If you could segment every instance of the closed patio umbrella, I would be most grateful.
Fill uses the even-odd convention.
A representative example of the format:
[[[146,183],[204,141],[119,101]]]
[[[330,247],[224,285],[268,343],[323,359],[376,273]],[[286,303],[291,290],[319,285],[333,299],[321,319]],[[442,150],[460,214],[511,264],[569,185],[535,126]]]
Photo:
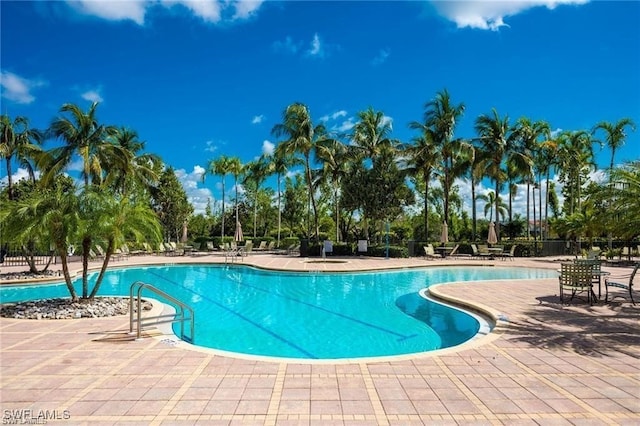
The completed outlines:
[[[441,243],[445,244],[449,242],[448,233],[448,226],[446,222],[443,222],[443,223],[440,240]]]
[[[495,244],[498,242],[497,239],[494,222],[490,222],[488,235],[487,242],[490,244]]]
[[[240,242],[243,241],[243,234],[241,225],[239,221],[237,221],[236,224],[236,229],[234,239],[236,242]]]
[[[182,243],[186,243],[188,239],[188,230],[187,221],[184,221],[183,224],[182,235],[180,240]]]

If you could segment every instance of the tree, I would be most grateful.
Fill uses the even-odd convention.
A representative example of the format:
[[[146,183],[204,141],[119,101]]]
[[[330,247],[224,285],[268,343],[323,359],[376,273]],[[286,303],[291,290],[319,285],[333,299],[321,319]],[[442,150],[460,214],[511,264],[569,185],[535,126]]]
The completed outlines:
[[[574,131],[572,132],[562,132],[558,137],[558,160],[560,168],[560,172],[559,181],[564,183],[563,192],[565,192],[565,210],[568,205],[567,215],[572,215],[580,210],[583,180],[588,172],[595,167],[592,140],[591,135],[585,131]]]
[[[109,172],[106,179],[109,186],[113,188],[118,194],[126,194],[137,188],[142,190],[148,193],[149,188],[157,183],[158,175],[156,171],[160,166],[162,162],[157,155],[142,152],[145,147],[145,142],[140,140],[137,133],[133,130],[122,127],[115,130],[108,140],[114,145],[114,152],[110,159]]]
[[[277,205],[278,215],[277,246],[280,247],[282,214],[282,191],[281,182],[282,178],[287,172],[290,167],[298,163],[297,159],[293,156],[281,151],[277,152],[270,156],[270,162],[269,169],[271,173],[277,175]]]
[[[530,159],[522,152],[517,144],[517,138],[518,134],[510,124],[508,116],[501,118],[494,107],[491,115],[482,115],[477,118],[475,122],[475,129],[479,137],[478,139],[484,152],[483,162],[483,171],[495,182],[495,194],[499,194],[501,186],[504,180],[506,174],[502,164],[505,160],[516,163],[523,163],[530,162]],[[495,210],[500,212],[499,197],[495,198]],[[499,225],[499,221],[496,221],[495,228],[498,239],[500,239]]]
[[[408,167],[407,171],[410,176],[421,177],[424,183],[423,208],[423,223],[425,236],[428,240],[429,233],[428,206],[430,182],[434,176],[437,168],[441,161],[440,153],[435,143],[435,136],[432,128],[426,127],[420,123],[414,122],[409,126],[421,130],[421,135],[413,139],[413,144],[406,146],[403,151],[407,158]]]
[[[152,194],[153,200],[153,208],[157,215],[163,227],[165,240],[170,240],[172,236],[178,241],[181,235],[184,224],[192,213],[194,209],[189,203],[184,189],[178,180],[172,167],[167,167],[160,176],[158,187],[154,189]]]
[[[335,222],[336,232],[336,242],[340,242],[339,221],[340,214],[339,203],[339,191],[342,180],[346,175],[349,162],[349,153],[346,146],[339,141],[331,139],[327,139],[316,144],[316,158],[322,163],[322,169],[318,171],[317,181],[329,184],[332,189],[332,194],[334,205]]]
[[[114,160],[113,145],[108,144],[106,140],[108,136],[115,134],[116,128],[98,123],[96,112],[99,103],[94,101],[86,113],[75,104],[65,104],[60,108],[61,113],[66,113],[70,117],[64,116],[56,118],[50,126],[50,133],[56,138],[62,139],[65,144],[60,147],[50,150],[45,166],[47,172],[46,176],[60,173],[73,159],[76,154],[80,156],[83,164],[81,174],[84,181],[84,188],[88,187],[90,183],[100,184],[103,178],[104,164]]]
[[[244,172],[244,167],[241,162],[239,158],[235,157],[231,157],[229,160],[229,171],[234,177],[235,201],[235,228],[241,225],[239,223],[238,208],[238,188],[238,181],[240,177]]]
[[[269,175],[270,168],[270,164],[265,156],[261,156],[258,160],[252,161],[245,165],[245,176],[243,182],[244,185],[252,189],[253,194],[254,216],[253,237],[256,238],[257,234],[257,222],[258,202],[258,198],[260,187]]]
[[[358,113],[359,120],[354,127],[352,136],[353,146],[359,153],[361,158],[370,158],[372,161],[380,155],[384,150],[397,144],[396,142],[389,138],[392,128],[391,121],[385,117],[382,111],[375,111],[371,107],[366,110]]]
[[[221,238],[224,238],[225,232],[225,180],[226,176],[231,170],[231,158],[223,155],[216,159],[210,160],[206,169],[202,176],[203,183],[207,174],[213,175],[217,175],[221,176],[222,186],[222,203],[221,226]]]
[[[305,177],[308,193],[308,197],[311,203],[314,217],[315,233],[315,239],[319,236],[318,214],[317,205],[313,192],[313,181],[311,171],[311,155],[315,146],[318,142],[327,138],[326,134],[326,130],[323,125],[314,126],[308,109],[306,105],[299,103],[295,103],[288,106],[283,113],[283,118],[282,123],[275,125],[272,130],[272,134],[277,137],[286,137],[284,141],[280,142],[276,149],[276,155],[282,157],[293,156],[300,154],[304,158]]]
[[[14,200],[13,187],[13,178],[12,163],[15,158],[20,165],[26,169],[32,181],[35,181],[34,169],[32,162],[41,151],[39,144],[41,144],[43,136],[38,130],[29,128],[29,120],[25,117],[19,116],[12,121],[8,115],[2,115],[0,118],[0,155],[5,161],[7,173],[8,185],[8,200]]]
[[[496,200],[496,195],[494,191],[489,191],[485,194],[477,195],[477,199],[485,201],[484,212],[485,219],[487,216],[487,212],[489,215],[489,222],[493,222],[493,211],[495,206],[498,206],[496,217],[496,221],[499,221],[499,217],[502,216],[503,220],[507,215],[508,211],[504,202],[500,199]]]
[[[603,121],[597,124],[592,131],[592,135],[601,129],[605,134],[604,141],[611,151],[611,157],[609,171],[611,175],[614,168],[614,159],[616,151],[624,145],[626,137],[625,128],[629,128],[633,131],[635,131],[635,125],[632,119],[628,118],[621,118],[618,122],[614,123]]]
[[[463,114],[466,106],[462,103],[456,105],[452,103],[448,91],[445,89],[435,95],[434,99],[425,104],[424,123],[420,126],[432,129],[433,135],[433,139],[440,153],[442,161],[440,167],[442,177],[444,200],[444,216],[446,221],[449,222],[449,194],[454,182],[455,178],[462,174],[464,169],[457,164],[458,160],[463,160],[460,156],[460,141],[453,138],[457,123]]]

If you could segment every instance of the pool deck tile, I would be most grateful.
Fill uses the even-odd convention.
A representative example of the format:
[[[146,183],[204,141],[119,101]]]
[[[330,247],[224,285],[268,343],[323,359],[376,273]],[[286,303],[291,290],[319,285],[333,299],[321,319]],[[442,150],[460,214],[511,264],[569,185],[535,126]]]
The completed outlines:
[[[42,411],[62,413],[68,409],[69,420],[49,421],[70,424],[92,424],[331,425],[453,425],[561,425],[568,424],[619,425],[640,425],[640,306],[618,298],[614,303],[589,306],[579,301],[567,307],[559,304],[556,278],[531,281],[464,282],[437,286],[432,291],[436,296],[473,306],[500,319],[492,333],[456,348],[392,359],[313,363],[272,359],[238,358],[210,350],[195,349],[169,336],[156,336],[137,341],[128,336],[128,318],[37,321],[0,318],[0,403],[4,421]],[[351,258],[342,263],[308,263],[297,257],[258,254],[243,258],[244,263],[283,270],[341,271],[452,265],[544,267],[558,269],[557,259],[521,259],[498,261]],[[183,257],[135,256],[111,265],[224,262],[222,255],[209,254]],[[612,276],[629,275],[630,268],[609,267]]]

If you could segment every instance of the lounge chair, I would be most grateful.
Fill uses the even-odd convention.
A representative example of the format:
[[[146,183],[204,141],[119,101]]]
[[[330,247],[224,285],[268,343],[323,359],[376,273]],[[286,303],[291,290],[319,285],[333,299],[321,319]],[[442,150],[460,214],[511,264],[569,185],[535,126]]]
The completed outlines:
[[[614,287],[623,289],[628,290],[630,299],[633,305],[635,305],[635,302],[633,298],[633,282],[636,274],[640,266],[640,263],[636,263],[636,264],[629,278],[628,283],[618,282],[620,281],[614,281],[610,278],[605,278],[605,288],[606,292],[605,297],[605,302],[608,302],[609,287]],[[614,296],[612,299],[616,297],[623,297],[621,296]]]
[[[207,252],[215,251],[215,249],[212,241],[207,241],[206,244],[206,248]]]
[[[440,256],[435,253],[435,250],[432,244],[426,244],[428,245],[424,246],[425,258],[431,260],[436,258]]]
[[[513,262],[513,258],[515,257],[515,252],[517,245],[513,244],[515,245],[512,245],[509,252],[504,252],[500,255],[503,259],[510,258]]]
[[[267,247],[266,251],[270,252],[274,252],[276,247],[275,248],[276,242],[272,240],[273,241],[270,241]]]
[[[287,248],[287,255],[291,255],[300,254],[300,244],[293,244]]]
[[[267,242],[268,241],[264,240],[262,241],[261,241],[259,246],[254,249],[257,251],[265,251],[267,248]]]
[[[239,248],[238,250],[239,254],[243,257],[247,256],[251,254],[253,248],[253,244],[250,240],[246,242],[245,246]]]
[[[448,254],[449,257],[457,258],[458,257],[458,253],[457,252],[459,248],[459,244],[456,244],[453,248]]]

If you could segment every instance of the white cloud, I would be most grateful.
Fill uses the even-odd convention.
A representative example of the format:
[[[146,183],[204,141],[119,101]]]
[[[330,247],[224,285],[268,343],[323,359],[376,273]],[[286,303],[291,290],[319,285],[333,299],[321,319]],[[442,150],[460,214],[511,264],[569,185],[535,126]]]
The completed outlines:
[[[319,36],[318,33],[315,33],[313,39],[312,39],[310,48],[306,51],[306,55],[309,56],[323,58],[325,54],[324,48]]]
[[[390,49],[381,49],[372,61],[372,66],[377,66],[383,64],[388,58],[390,54]]]
[[[282,41],[275,41],[272,45],[273,50],[277,52],[282,52],[291,54],[295,54],[299,51],[302,46],[302,42],[297,42],[293,40],[289,35]]]
[[[345,132],[350,130],[354,127],[356,123],[354,118],[350,117],[339,125],[334,126],[330,129],[339,132]]]
[[[12,181],[14,185],[19,181],[29,179],[30,177],[27,169],[22,168],[18,168],[12,175]],[[8,176],[4,175],[0,180],[0,188],[6,187],[8,184]],[[36,170],[35,176],[37,180],[40,176],[40,172]]]
[[[195,214],[204,214],[206,208],[209,201],[214,198],[209,188],[199,186],[202,185],[202,175],[205,171],[205,169],[199,165],[195,165],[192,171],[188,172],[184,169],[179,169],[175,170],[176,176],[181,183],[187,195],[188,201],[193,205]]]
[[[255,14],[262,4],[264,0],[255,1],[257,0],[243,0],[235,3],[235,13],[233,16],[234,19],[245,19],[249,18]]]
[[[264,0],[242,0],[238,1],[220,0],[142,0],[120,1],[72,0],[66,0],[67,4],[79,13],[113,21],[131,20],[140,26],[144,24],[146,15],[149,9],[156,6],[164,7],[168,9],[177,6],[185,7],[194,15],[209,23],[217,23],[224,20],[230,21],[247,19],[255,15],[262,4]]]
[[[205,142],[205,151],[208,152],[216,152],[218,148],[218,145],[212,140],[210,140]]]
[[[556,138],[563,130],[560,128],[558,128],[550,132],[551,139],[552,138]]]
[[[8,71],[0,71],[0,85],[2,88],[2,97],[20,104],[30,104],[36,99],[32,92],[33,89],[46,85],[46,82],[39,80],[31,80],[10,72]]]
[[[103,100],[102,96],[100,95],[99,90],[90,90],[83,93],[81,95],[82,98],[91,102],[102,102]]]
[[[254,116],[251,122],[253,124],[258,124],[262,122],[264,120],[265,116],[263,115],[256,115],[258,116]]]
[[[265,155],[269,156],[273,155],[275,148],[275,144],[267,140],[264,140],[262,146],[262,153]]]
[[[523,0],[501,1],[478,1],[468,0],[466,1],[431,1],[431,3],[439,14],[452,21],[460,28],[466,27],[497,31],[500,27],[508,25],[504,23],[504,18],[510,16],[514,16],[531,8],[543,6],[553,10],[557,5],[568,4],[584,4],[589,0]]]
[[[337,118],[344,117],[348,114],[345,110],[339,110],[330,115],[327,115],[320,117],[320,121],[325,122],[329,121],[330,119],[332,120],[336,120]]]

